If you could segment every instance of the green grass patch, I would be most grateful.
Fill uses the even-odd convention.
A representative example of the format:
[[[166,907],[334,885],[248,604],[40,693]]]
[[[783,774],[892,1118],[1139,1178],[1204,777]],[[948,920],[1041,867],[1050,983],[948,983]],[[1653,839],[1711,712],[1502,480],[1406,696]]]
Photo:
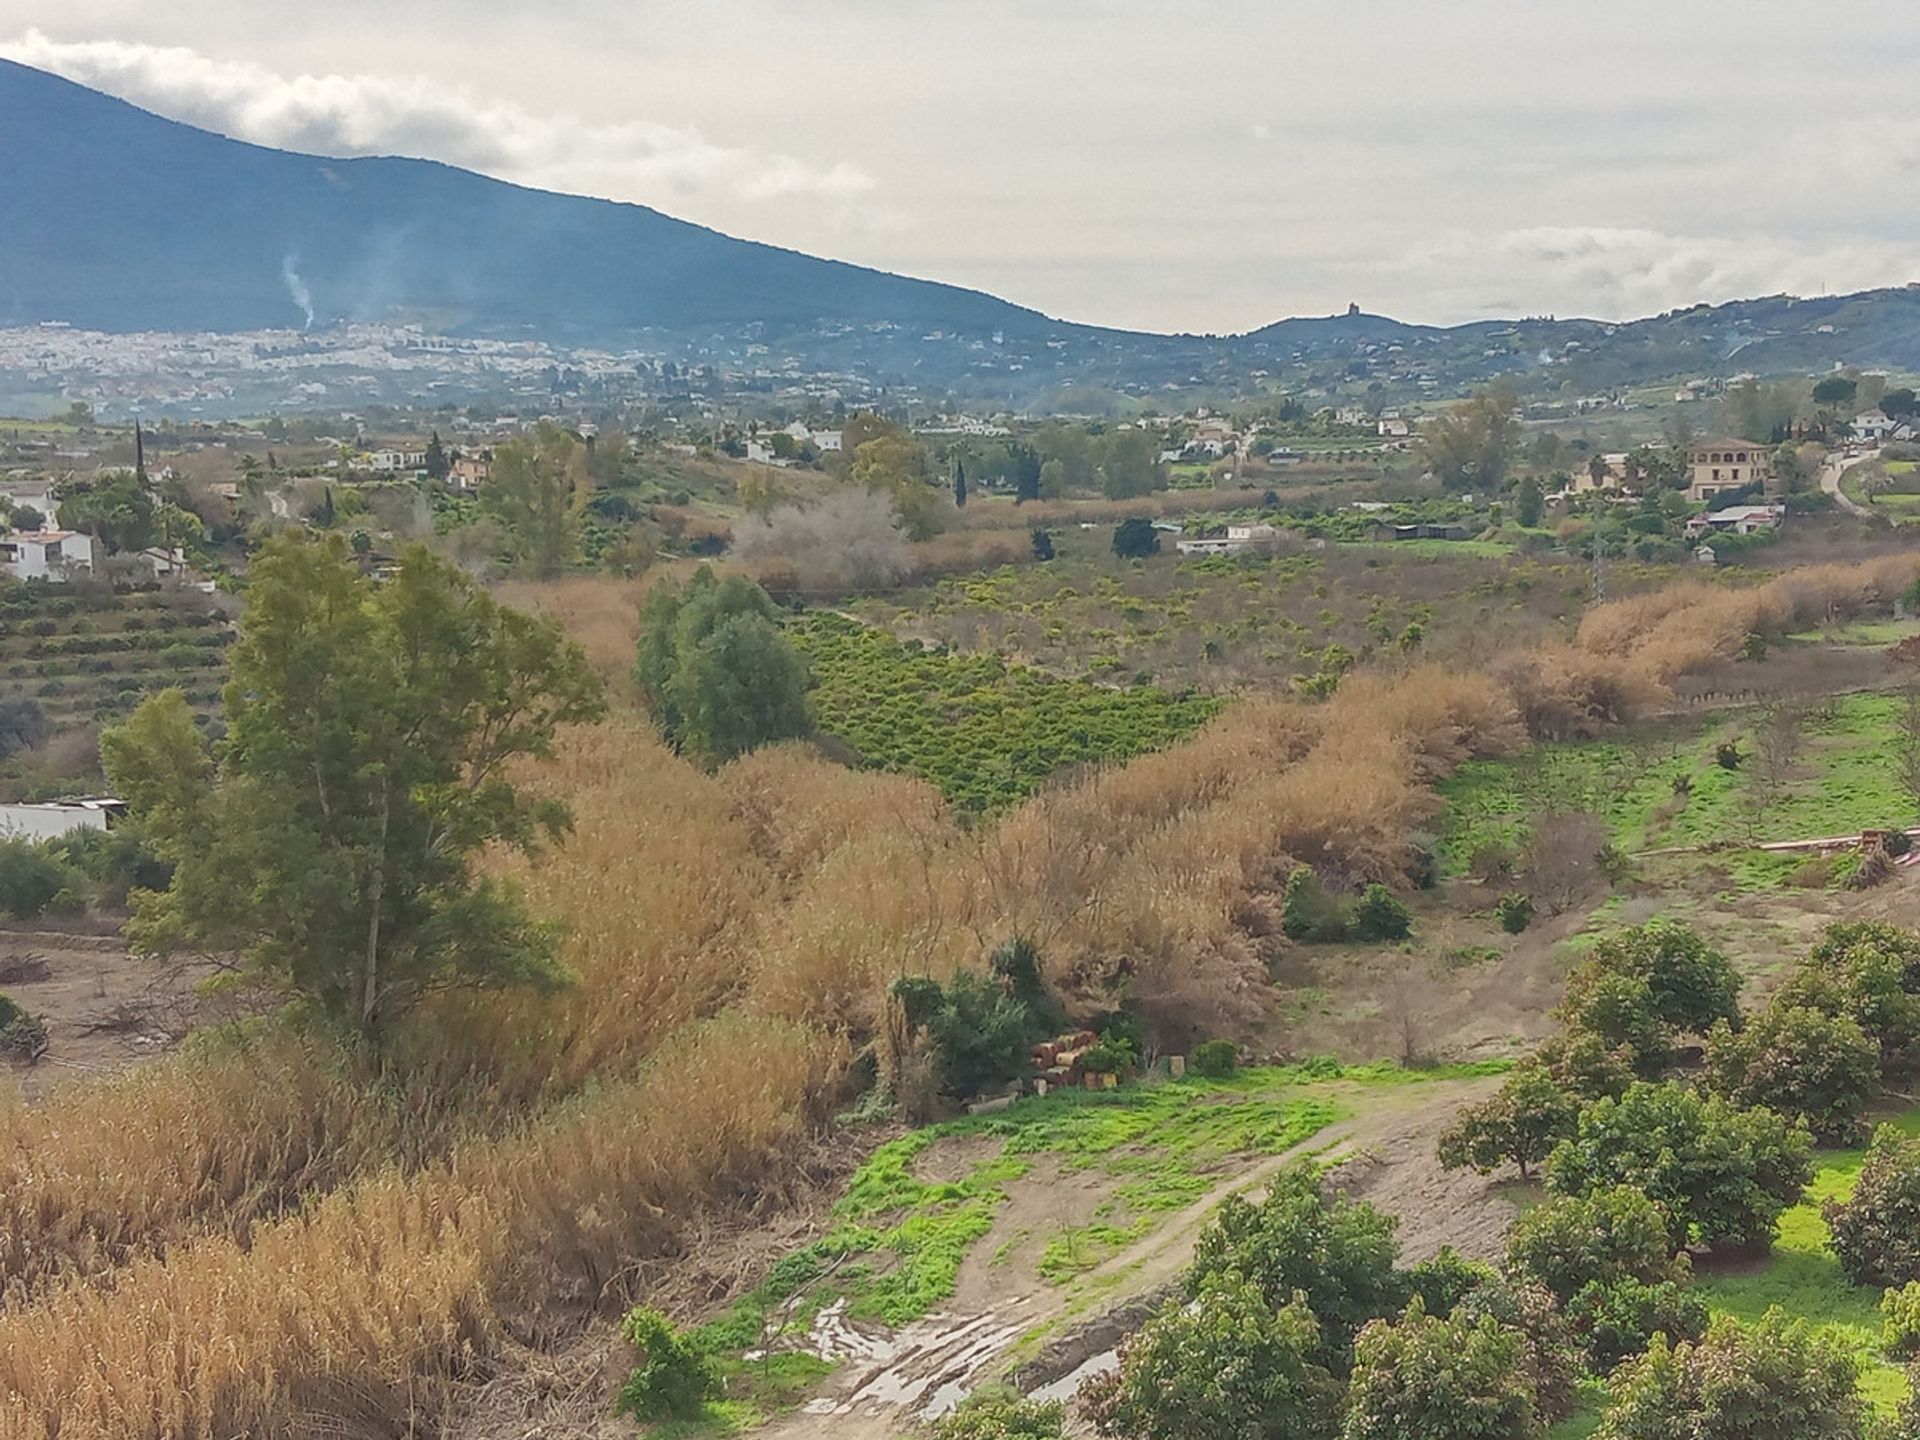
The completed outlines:
[[[702,1349],[723,1360],[746,1351],[790,1346],[808,1331],[821,1308],[844,1300],[849,1315],[897,1326],[919,1319],[952,1294],[962,1264],[992,1226],[1010,1185],[1028,1174],[1037,1157],[1048,1154],[1067,1170],[1097,1170],[1116,1179],[1113,1196],[1093,1224],[1049,1235],[1040,1263],[1041,1274],[1056,1282],[1081,1273],[1154,1230],[1168,1215],[1206,1196],[1230,1160],[1285,1153],[1339,1119],[1368,1091],[1501,1073],[1506,1062],[1485,1062],[1410,1072],[1388,1063],[1350,1067],[1322,1058],[1291,1067],[1249,1068],[1226,1080],[1149,1081],[1107,1092],[1065,1091],[1020,1101],[1007,1110],[927,1127],[879,1146],[850,1180],[829,1234],[781,1259],[758,1286],[693,1334]],[[941,1140],[998,1140],[959,1180],[925,1180],[915,1173],[916,1162]],[[991,1260],[1007,1264],[1011,1251],[1002,1245]]]
[[[795,622],[790,631],[810,663],[816,684],[810,697],[819,729],[846,741],[872,766],[926,777],[963,811],[990,812],[1028,796],[1048,775],[1065,766],[1129,758],[1184,738],[1218,711],[1223,701],[1202,694],[1175,694],[1150,685],[1116,687],[1056,677],[989,653],[960,653],[926,648],[841,616],[815,613]]]
[[[1897,739],[1904,703],[1892,695],[1863,694],[1838,697],[1806,721],[1800,752],[1785,775],[1770,783],[1756,753],[1760,712],[1705,719],[1678,730],[1654,731],[1634,742],[1604,741],[1535,746],[1508,760],[1466,762],[1439,787],[1447,807],[1440,826],[1439,853],[1444,874],[1463,874],[1475,849],[1489,843],[1520,844],[1529,816],[1549,808],[1578,808],[1599,817],[1614,844],[1629,853],[1658,848],[1750,843],[1845,834],[1876,826],[1914,823],[1915,806],[1900,780]],[[1778,885],[1799,861],[1756,852],[1716,857],[1744,889]],[[1715,751],[1724,740],[1735,740],[1746,759],[1739,769],[1716,764]]]

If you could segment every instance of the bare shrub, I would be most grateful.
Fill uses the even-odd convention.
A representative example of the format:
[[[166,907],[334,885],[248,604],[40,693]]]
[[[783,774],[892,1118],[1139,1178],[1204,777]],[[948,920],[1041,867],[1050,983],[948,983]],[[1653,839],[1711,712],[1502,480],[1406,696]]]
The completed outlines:
[[[894,507],[885,495],[861,487],[839,489],[813,505],[784,504],[775,508],[765,517],[747,517],[736,528],[733,551],[741,563],[763,583],[789,576],[792,588],[804,593],[878,589],[896,582],[907,570],[907,541]]]
[[[1604,882],[1605,873],[1600,857],[1608,839],[1605,829],[1596,818],[1583,812],[1544,812],[1531,819],[1521,857],[1529,895],[1551,914],[1561,914]]]

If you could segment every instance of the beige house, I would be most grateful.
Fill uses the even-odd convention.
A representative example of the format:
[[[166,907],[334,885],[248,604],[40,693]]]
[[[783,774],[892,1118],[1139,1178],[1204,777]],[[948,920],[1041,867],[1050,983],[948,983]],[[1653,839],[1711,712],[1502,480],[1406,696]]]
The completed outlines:
[[[1688,498],[1694,503],[1705,503],[1724,493],[1755,484],[1766,485],[1772,479],[1771,454],[1767,447],[1745,440],[1722,437],[1696,440],[1688,448],[1689,479]]]

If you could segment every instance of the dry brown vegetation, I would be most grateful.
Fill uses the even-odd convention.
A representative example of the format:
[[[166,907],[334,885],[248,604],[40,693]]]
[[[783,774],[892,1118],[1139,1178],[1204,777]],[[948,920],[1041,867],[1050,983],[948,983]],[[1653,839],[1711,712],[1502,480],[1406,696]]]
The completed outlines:
[[[0,1437],[207,1437],[399,1432],[433,1425],[450,1383],[482,1373],[507,1342],[555,1340],[592,1312],[632,1303],[635,1264],[685,1246],[703,1208],[778,1184],[777,1157],[814,1125],[856,1049],[884,1043],[887,988],[903,973],[949,974],[1016,932],[1038,941],[1049,977],[1082,1013],[1129,999],[1169,1041],[1220,1030],[1258,1011],[1273,950],[1272,896],[1294,864],[1313,863],[1335,884],[1404,877],[1437,779],[1467,756],[1500,753],[1534,734],[1622,718],[1685,669],[1735,652],[1746,637],[1882,603],[1913,576],[1913,561],[1799,574],[1744,591],[1695,585],[1598,609],[1573,646],[1518,657],[1500,676],[1430,667],[1349,678],[1325,704],[1249,697],[1179,747],[1060,781],[990,826],[964,827],[920,780],[848,772],[808,745],[779,746],[705,774],[673,755],[633,718],[567,735],[555,763],[529,779],[572,801],[575,831],[546,854],[496,863],[558,924],[578,985],[560,995],[451,1002],[419,1017],[380,1071],[315,1037],[206,1048],[126,1079],[64,1090],[38,1110],[6,1110],[0,1242],[9,1295],[0,1313]],[[613,670],[627,668],[634,588],[600,582],[543,594]]]

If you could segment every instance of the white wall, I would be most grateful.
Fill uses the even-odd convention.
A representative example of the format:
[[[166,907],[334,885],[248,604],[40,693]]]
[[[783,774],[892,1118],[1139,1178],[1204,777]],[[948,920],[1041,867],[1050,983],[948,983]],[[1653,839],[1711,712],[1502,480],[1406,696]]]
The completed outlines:
[[[105,830],[108,824],[105,811],[51,806],[19,805],[0,805],[0,838],[24,838],[36,841],[57,838],[81,829]]]

